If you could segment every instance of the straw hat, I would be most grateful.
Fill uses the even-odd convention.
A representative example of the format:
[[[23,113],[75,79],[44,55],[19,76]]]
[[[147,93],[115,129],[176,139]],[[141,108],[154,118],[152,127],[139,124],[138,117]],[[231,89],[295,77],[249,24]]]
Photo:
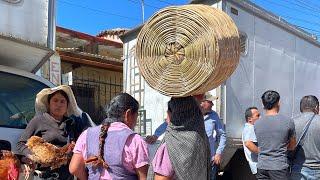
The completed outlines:
[[[36,95],[35,108],[36,114],[42,114],[46,112],[48,112],[49,103],[48,102],[48,95],[60,90],[64,91],[68,96],[69,102],[67,111],[67,115],[68,117],[72,115],[79,116],[82,114],[82,110],[77,106],[77,103],[72,90],[69,86],[65,85],[61,85],[53,88],[46,88],[42,90]]]
[[[165,95],[175,97],[181,97],[198,94],[202,94],[213,89],[218,86],[231,76],[238,64],[240,55],[240,42],[238,30],[234,22],[227,14],[222,11],[206,5],[194,5],[174,6],[169,7],[161,10],[151,17],[145,24],[138,35],[136,49],[136,56],[140,72],[148,84],[154,89]]]

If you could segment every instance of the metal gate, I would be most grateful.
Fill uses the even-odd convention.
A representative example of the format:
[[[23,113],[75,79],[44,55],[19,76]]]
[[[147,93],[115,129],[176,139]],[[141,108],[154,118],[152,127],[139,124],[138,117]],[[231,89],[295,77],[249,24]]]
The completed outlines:
[[[142,136],[145,136],[146,134],[146,127],[147,129],[146,120],[146,110],[139,110],[138,112],[138,116],[136,125],[134,129],[134,131]]]
[[[97,80],[91,80],[77,77],[73,77],[73,85],[70,85],[73,91],[77,101],[78,105],[81,109],[89,114],[92,119],[96,124],[100,124],[105,117],[105,113],[104,108],[109,103],[112,98],[122,91],[122,83],[113,83],[118,81],[112,81],[112,78],[106,81],[101,81],[100,78]]]

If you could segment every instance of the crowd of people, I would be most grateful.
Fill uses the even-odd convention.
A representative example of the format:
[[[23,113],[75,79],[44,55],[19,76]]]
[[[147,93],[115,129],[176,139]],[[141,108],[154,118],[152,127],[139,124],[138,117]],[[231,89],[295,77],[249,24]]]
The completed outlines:
[[[112,99],[106,108],[107,118],[98,126],[82,121],[84,114],[77,105],[71,87],[63,85],[55,88],[47,88],[38,93],[35,105],[36,115],[28,124],[17,144],[18,151],[24,156],[21,160],[28,168],[26,173],[33,173],[33,179],[72,179],[76,177],[80,179],[153,179],[159,180],[172,179],[215,179],[217,167],[221,162],[221,157],[226,141],[225,131],[217,113],[212,110],[213,102],[216,98],[209,94],[193,97],[172,98],[168,103],[166,122],[162,124],[154,136],[150,136],[145,139],[133,131],[138,115],[139,104],[133,97],[126,93],[121,93]],[[59,147],[74,144],[72,151],[67,153],[71,156],[69,163],[56,169],[44,166],[35,161],[33,152],[28,147],[28,140],[33,136],[41,137],[44,141]],[[153,158],[149,159],[148,143],[153,144],[163,132],[165,135]]]
[[[154,135],[143,138],[132,130],[137,122],[139,103],[133,97],[126,93],[121,93],[114,97],[106,107],[107,118],[97,127],[73,117],[86,116],[76,105],[75,98],[69,86],[58,86],[60,87],[44,89],[37,95],[36,104],[36,115],[27,126],[16,147],[24,157],[20,160],[27,165],[30,171],[34,172],[34,179],[74,179],[74,175],[78,179],[111,179],[115,180],[146,179],[164,180],[175,179],[186,180],[190,179],[211,180],[216,179],[217,170],[222,160],[222,155],[226,145],[226,134],[222,123],[217,113],[212,110],[213,103],[217,98],[208,93],[202,95],[177,98],[172,97],[168,103],[167,116],[165,122],[159,126]],[[261,118],[258,108],[250,106],[245,112],[245,123],[242,136],[244,152],[252,173],[258,179],[320,179],[320,141],[317,135],[320,129],[319,102],[315,96],[306,96],[301,99],[300,106],[301,115],[291,118],[279,114],[280,108],[280,94],[275,91],[266,91],[261,98],[265,113]],[[75,144],[69,154],[71,159],[69,163],[56,169],[42,166],[34,161],[34,157],[27,145],[27,140],[33,136],[42,137],[45,141],[60,147],[70,144]],[[147,144],[154,144],[162,134],[165,134],[151,160]]]
[[[167,117],[165,121],[156,132],[157,135],[147,137],[146,141],[140,136],[133,132],[132,130],[136,122],[139,104],[133,97],[125,93],[121,93],[112,99],[107,109],[107,117],[100,126],[89,128],[82,133],[78,139],[73,151],[74,153],[69,168],[70,172],[80,179],[153,179],[157,180],[176,179],[215,179],[217,167],[221,162],[221,155],[226,143],[226,138],[223,126],[220,121],[219,116],[212,109],[214,97],[209,94],[196,98],[191,96],[180,98],[172,98],[168,103]],[[153,158],[149,160],[148,147],[147,143],[154,143],[157,138],[165,132],[165,135]],[[215,147],[216,141],[219,141],[219,147]]]
[[[318,135],[320,130],[319,101],[316,97],[312,95],[304,96],[300,101],[300,110],[301,114],[293,118],[290,118],[279,114],[280,108],[280,96],[278,92],[269,90],[265,92],[261,98],[264,109],[264,116],[260,117],[260,113],[256,107],[250,107],[246,110],[245,115],[246,122],[244,127],[242,136],[244,151],[252,173],[259,180],[269,179],[276,180],[280,179],[305,180],[313,180],[320,179],[320,140]]]

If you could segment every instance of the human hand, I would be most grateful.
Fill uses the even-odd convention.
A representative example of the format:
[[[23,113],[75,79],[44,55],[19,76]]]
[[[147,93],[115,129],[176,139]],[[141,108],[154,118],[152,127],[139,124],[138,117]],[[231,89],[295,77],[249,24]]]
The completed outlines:
[[[9,156],[13,156],[13,153],[11,151],[5,150],[1,150],[0,158],[2,155],[4,157]]]
[[[215,154],[214,158],[213,159],[213,164],[220,165],[221,163],[222,158],[221,154]]]
[[[25,177],[29,177],[30,175],[31,174],[32,174],[35,169],[36,165],[32,159],[32,156],[30,155],[26,156],[28,157],[23,156],[21,159],[21,161],[23,164],[23,172],[25,175]]]
[[[68,148],[67,153],[71,153],[73,150],[75,146],[75,142],[73,140],[68,146]]]
[[[35,164],[33,158],[33,156],[31,155],[26,155],[28,156],[24,156],[21,158],[21,162],[24,164],[30,165],[34,166]]]
[[[146,137],[146,141],[148,144],[152,144],[156,142],[158,138],[157,136],[153,135],[152,136],[148,136]]]

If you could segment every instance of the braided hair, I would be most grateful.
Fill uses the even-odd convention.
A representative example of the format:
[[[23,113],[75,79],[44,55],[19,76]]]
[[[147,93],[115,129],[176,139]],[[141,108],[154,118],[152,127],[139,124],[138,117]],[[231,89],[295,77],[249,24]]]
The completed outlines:
[[[99,136],[99,153],[98,157],[93,157],[95,158],[92,162],[94,167],[101,167],[101,166],[106,169],[108,168],[108,164],[105,162],[104,158],[104,154],[105,138],[106,140],[108,134],[108,130],[112,122],[124,122],[124,115],[129,108],[133,114],[138,112],[139,106],[139,102],[130,95],[126,93],[120,93],[111,100],[109,104],[105,109],[107,116],[107,117],[102,123],[101,130]]]

